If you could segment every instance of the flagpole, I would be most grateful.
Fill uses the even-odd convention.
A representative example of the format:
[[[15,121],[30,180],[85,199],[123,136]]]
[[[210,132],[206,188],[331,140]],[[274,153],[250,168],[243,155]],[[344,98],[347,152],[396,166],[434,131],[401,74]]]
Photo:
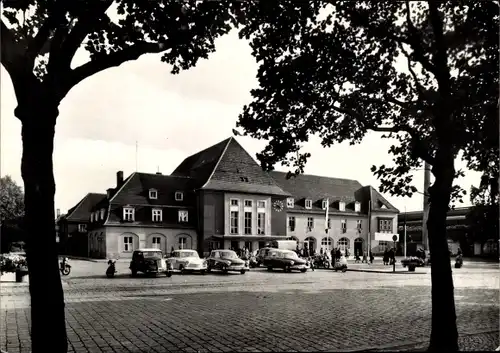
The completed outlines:
[[[404,226],[404,256],[406,259],[407,255],[407,233],[406,216],[406,206],[403,208],[405,209]]]

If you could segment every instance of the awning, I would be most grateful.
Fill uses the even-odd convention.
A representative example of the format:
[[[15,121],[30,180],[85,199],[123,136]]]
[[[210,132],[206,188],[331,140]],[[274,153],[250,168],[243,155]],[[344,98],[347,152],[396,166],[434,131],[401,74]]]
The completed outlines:
[[[250,235],[213,235],[212,238],[222,239],[227,240],[235,240],[256,241],[263,241],[282,240],[286,240],[288,236],[284,235],[283,236],[279,235],[264,235],[260,236]]]

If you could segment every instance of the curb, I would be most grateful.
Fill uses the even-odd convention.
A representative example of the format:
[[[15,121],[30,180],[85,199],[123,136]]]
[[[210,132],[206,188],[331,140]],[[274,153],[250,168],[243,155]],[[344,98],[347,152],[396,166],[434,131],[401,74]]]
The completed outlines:
[[[407,270],[396,270],[394,273],[392,270],[388,271],[380,270],[358,269],[349,269],[348,267],[347,271],[350,272],[355,272],[374,273],[393,274],[424,274],[421,272],[416,272],[418,271],[412,272],[411,272]]]

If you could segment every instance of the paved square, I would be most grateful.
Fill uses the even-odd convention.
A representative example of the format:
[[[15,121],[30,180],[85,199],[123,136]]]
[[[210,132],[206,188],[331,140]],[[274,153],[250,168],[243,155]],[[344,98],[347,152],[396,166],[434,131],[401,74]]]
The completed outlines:
[[[119,265],[120,276],[111,280],[104,278],[105,263],[83,264],[74,264],[75,271],[64,279],[67,313],[68,340],[71,352],[157,352],[174,351],[197,352],[252,351],[333,351],[378,348],[420,344],[424,348],[430,332],[430,269],[418,269],[415,274],[405,273],[394,274],[353,272],[340,273],[324,270],[306,273],[288,274],[260,269],[241,275],[175,275],[170,278],[129,278],[125,263]],[[499,290],[499,273],[497,264],[472,266],[454,271],[456,301],[461,350],[485,349],[492,350],[498,346]],[[1,289],[2,316],[1,347],[9,352],[29,352],[29,299],[26,285],[3,285]]]

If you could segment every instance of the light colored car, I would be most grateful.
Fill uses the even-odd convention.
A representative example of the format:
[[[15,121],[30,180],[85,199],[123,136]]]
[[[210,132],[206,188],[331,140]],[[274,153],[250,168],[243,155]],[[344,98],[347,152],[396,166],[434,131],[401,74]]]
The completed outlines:
[[[180,271],[181,273],[190,272],[200,272],[201,274],[205,274],[207,267],[207,261],[199,257],[198,252],[194,250],[182,249],[184,250],[174,250],[171,254],[167,261],[170,265],[173,270]]]

